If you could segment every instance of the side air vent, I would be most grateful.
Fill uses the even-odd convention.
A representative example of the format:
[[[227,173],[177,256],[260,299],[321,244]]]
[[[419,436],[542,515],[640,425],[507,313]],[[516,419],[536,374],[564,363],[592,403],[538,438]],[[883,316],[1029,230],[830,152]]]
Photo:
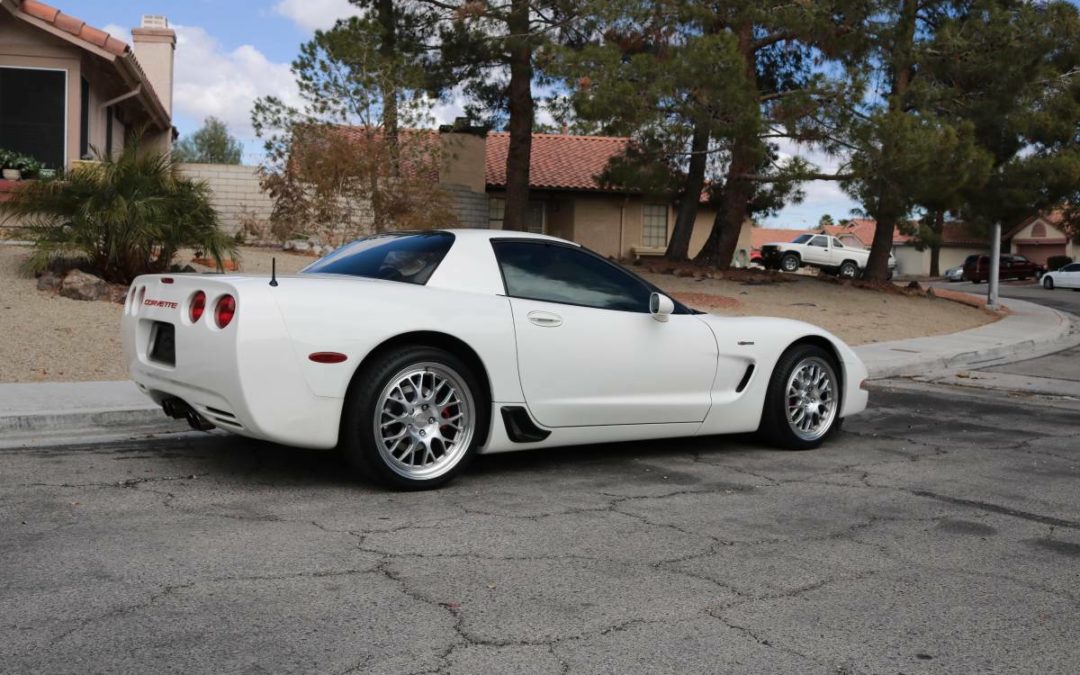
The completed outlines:
[[[501,408],[501,413],[507,434],[510,440],[516,443],[525,443],[538,442],[547,438],[551,434],[549,430],[542,429],[535,424],[525,407],[521,406],[506,406]]]
[[[740,393],[745,389],[749,382],[754,372],[755,368],[754,364],[749,364],[745,372],[736,389],[736,393]]]

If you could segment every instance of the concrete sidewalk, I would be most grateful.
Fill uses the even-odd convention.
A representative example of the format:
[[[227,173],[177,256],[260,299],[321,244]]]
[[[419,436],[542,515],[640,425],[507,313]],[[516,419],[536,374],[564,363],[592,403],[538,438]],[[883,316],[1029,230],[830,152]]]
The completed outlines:
[[[944,375],[952,371],[977,367],[981,368],[1034,358],[1080,345],[1080,319],[1064,312],[1021,300],[1012,299],[1004,302],[1010,313],[998,321],[978,328],[945,335],[862,345],[853,348],[867,365],[871,378],[910,377],[932,374]]]
[[[189,428],[185,422],[171,419],[130,381],[0,384],[0,448],[36,444],[55,436],[71,437],[182,431]]]
[[[130,381],[0,384],[0,448],[39,444],[57,436],[71,437],[175,432],[189,430],[185,422],[169,418]],[[1038,357],[1080,344],[1080,325],[1076,317],[1038,305],[1018,300],[1009,300],[1010,314],[996,322],[979,328],[948,335],[857,346],[855,350],[866,364],[872,379],[902,376],[944,375],[963,369],[992,366]]]

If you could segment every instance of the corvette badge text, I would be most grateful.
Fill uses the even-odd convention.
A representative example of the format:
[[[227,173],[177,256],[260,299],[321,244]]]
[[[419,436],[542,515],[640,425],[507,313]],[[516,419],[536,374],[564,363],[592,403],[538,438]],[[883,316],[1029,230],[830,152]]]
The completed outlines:
[[[171,309],[175,309],[179,306],[177,302],[146,298],[144,301],[144,305]]]

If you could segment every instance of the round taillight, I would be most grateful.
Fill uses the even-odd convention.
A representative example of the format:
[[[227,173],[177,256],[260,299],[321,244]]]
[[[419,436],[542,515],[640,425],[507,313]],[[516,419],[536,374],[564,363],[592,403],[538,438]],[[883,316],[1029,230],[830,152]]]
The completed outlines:
[[[192,297],[189,307],[189,314],[191,322],[194,323],[198,322],[205,310],[206,294],[202,291],[197,291]]]
[[[225,328],[232,320],[236,311],[236,302],[232,295],[224,295],[217,301],[215,313],[215,319],[219,328]]]

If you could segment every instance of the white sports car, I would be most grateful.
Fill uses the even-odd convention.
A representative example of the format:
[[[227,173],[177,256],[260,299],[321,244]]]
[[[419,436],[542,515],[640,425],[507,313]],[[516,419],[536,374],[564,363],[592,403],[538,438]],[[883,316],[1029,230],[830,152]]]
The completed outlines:
[[[132,379],[167,412],[205,430],[215,426],[242,435],[301,447],[342,449],[350,462],[370,477],[398,487],[430,487],[444,483],[462,470],[473,454],[589,443],[758,431],[776,445],[793,449],[813,449],[867,403],[865,366],[845,343],[819,327],[787,319],[720,317],[688,309],[632,273],[574,243],[542,235],[486,230],[450,230],[376,235],[348,244],[292,276],[194,275],[145,275],[133,282],[123,314],[123,341]]]

